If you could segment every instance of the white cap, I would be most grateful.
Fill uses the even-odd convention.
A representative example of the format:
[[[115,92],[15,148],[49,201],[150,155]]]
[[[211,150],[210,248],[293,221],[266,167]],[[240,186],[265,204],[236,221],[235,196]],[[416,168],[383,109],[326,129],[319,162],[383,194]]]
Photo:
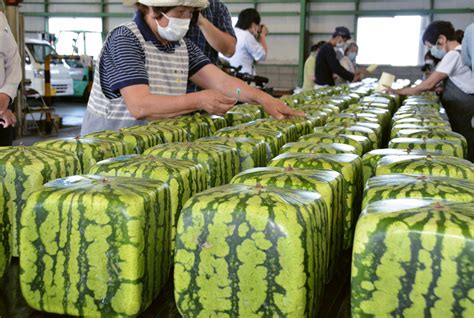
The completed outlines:
[[[182,6],[193,7],[197,8],[202,9],[206,8],[208,5],[208,0],[139,0],[136,2],[143,4],[143,5],[161,7]]]

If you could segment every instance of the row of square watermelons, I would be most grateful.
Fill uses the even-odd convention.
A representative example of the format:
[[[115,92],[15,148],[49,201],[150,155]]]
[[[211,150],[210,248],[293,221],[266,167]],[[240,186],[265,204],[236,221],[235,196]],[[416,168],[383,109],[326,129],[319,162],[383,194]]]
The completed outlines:
[[[474,164],[464,159],[466,152],[466,141],[463,136],[451,131],[449,124],[440,114],[440,105],[434,95],[408,97],[392,118],[391,138],[388,149],[380,149],[367,153],[363,158],[365,187],[361,215],[357,223],[354,241],[352,267],[352,317],[384,317],[388,316],[409,317],[469,317],[474,315],[473,297],[474,281]]]
[[[339,89],[295,97],[294,106],[305,110],[307,117],[280,121],[265,118],[257,105],[238,105],[234,111],[246,116],[232,115],[237,127],[223,128],[222,118],[199,115],[128,128],[118,132],[104,132],[94,136],[56,141],[25,148],[35,154],[25,159],[12,156],[4,165],[7,172],[13,170],[41,171],[36,181],[19,174],[7,173],[12,184],[20,185],[6,194],[19,192],[22,198],[13,219],[20,224],[20,257],[22,293],[33,308],[44,311],[74,315],[133,316],[143,311],[159,293],[173,264],[177,307],[183,316],[228,315],[232,316],[273,315],[309,316],[317,312],[324,285],[331,277],[341,249],[350,248],[353,228],[360,209],[362,186],[362,164],[359,155],[369,151],[381,142],[388,128],[384,116],[349,116],[360,111],[353,104],[363,104],[364,110],[386,108],[392,113],[398,105],[397,97],[380,94],[369,95],[370,90],[359,87],[357,93]],[[61,165],[55,161],[38,163],[35,156],[38,149],[59,149],[52,158],[58,159],[62,153],[74,158],[75,172],[56,172]],[[337,127],[339,123],[347,131],[325,132],[321,137],[312,129]],[[52,181],[39,188],[46,181],[79,173],[90,174]],[[113,150],[104,153],[100,151],[102,145]],[[246,169],[268,165],[272,168]],[[15,162],[25,163],[16,167]]]
[[[263,138],[271,144],[274,158],[265,167],[246,170],[234,177],[229,185],[209,189],[192,197],[185,205],[181,213],[177,230],[174,276],[175,298],[179,312],[186,317],[209,316],[230,316],[235,317],[276,316],[312,317],[318,313],[324,286],[332,277],[342,249],[349,249],[352,241],[352,233],[360,208],[362,193],[362,162],[360,156],[378,145],[382,131],[389,133],[385,117],[344,116],[358,111],[347,111],[355,103],[373,103],[375,99],[391,111],[398,107],[397,97],[384,94],[369,95],[369,91],[359,95],[351,93],[329,96],[324,91],[324,96],[293,96],[286,99],[289,104],[306,112],[307,118],[318,117],[320,122],[312,131],[302,128],[295,131],[284,121],[259,121],[221,131],[217,135]],[[341,126],[348,131],[317,131],[322,128],[332,128]],[[275,132],[283,134],[283,141],[275,136]]]
[[[195,194],[208,188],[228,183],[233,176],[243,170],[266,165],[288,139],[309,132],[323,120],[316,116],[306,119],[290,119],[279,122],[265,118],[259,105],[237,105],[232,113],[222,117],[198,114],[170,120],[162,120],[146,125],[96,133],[83,137],[58,139],[40,142],[30,147],[21,146],[0,148],[0,192],[1,221],[0,268],[1,275],[6,271],[11,255],[20,257],[22,293],[31,307],[46,312],[84,316],[109,315],[133,316],[143,311],[158,294],[166,281],[172,264],[177,220],[184,203]],[[226,128],[230,122],[249,123],[248,135],[258,135],[258,139],[232,135]]]

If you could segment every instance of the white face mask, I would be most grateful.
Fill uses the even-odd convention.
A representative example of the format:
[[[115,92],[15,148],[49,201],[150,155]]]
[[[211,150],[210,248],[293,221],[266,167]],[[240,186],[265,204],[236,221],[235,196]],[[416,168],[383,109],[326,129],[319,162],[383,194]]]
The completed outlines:
[[[166,14],[162,13],[164,17],[168,19],[168,27],[161,27],[156,20],[158,34],[164,39],[170,41],[178,41],[182,39],[186,34],[188,30],[191,19],[183,19],[171,17],[168,17]]]
[[[431,55],[432,55],[436,58],[441,60],[446,54],[447,53],[445,49],[443,48],[438,48],[435,44],[430,50]]]

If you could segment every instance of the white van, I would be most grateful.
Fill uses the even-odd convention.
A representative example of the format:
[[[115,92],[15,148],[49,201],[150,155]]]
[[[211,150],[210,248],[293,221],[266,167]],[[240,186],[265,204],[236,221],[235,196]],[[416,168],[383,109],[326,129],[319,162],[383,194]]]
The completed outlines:
[[[33,39],[25,39],[25,78],[31,80],[31,84],[30,87],[38,91],[42,95],[44,95],[45,86],[44,77],[44,61],[46,56],[50,54],[57,54],[53,47],[46,41]],[[72,96],[74,93],[74,89],[73,80],[69,72],[69,68],[62,59],[57,61],[52,61],[50,66],[51,80],[51,92],[53,96]]]

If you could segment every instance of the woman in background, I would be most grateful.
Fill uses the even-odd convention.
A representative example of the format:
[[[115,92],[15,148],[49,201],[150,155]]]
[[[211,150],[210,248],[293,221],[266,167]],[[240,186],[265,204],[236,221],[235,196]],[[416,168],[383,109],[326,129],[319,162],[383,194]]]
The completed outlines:
[[[310,50],[310,54],[305,62],[304,67],[304,76],[303,91],[308,91],[313,89],[315,84],[315,71],[316,57],[320,47],[326,43],[326,41],[321,41],[311,46]]]
[[[422,40],[435,58],[441,59],[437,66],[435,71],[425,80],[415,87],[405,88],[397,90],[387,89],[391,92],[403,95],[416,95],[434,89],[438,83],[444,81],[444,86],[441,98],[441,102],[447,113],[453,131],[460,133],[466,138],[468,145],[468,159],[474,163],[474,80],[471,69],[463,63],[461,56],[461,44],[458,42],[456,33],[452,23],[445,21],[434,21],[428,26],[423,35]]]
[[[365,68],[358,67],[356,63],[356,59],[358,54],[358,45],[354,42],[350,42],[347,46],[344,51],[344,55],[339,61],[342,67],[343,67],[348,71],[352,73],[358,73],[362,75],[367,75],[369,74]],[[348,82],[344,80],[339,77],[337,79],[338,84],[339,83],[346,83]]]
[[[356,58],[358,54],[358,45],[354,42],[349,43],[344,51],[344,56],[340,59],[340,63],[344,68],[350,72],[355,73],[357,68],[356,62]]]

